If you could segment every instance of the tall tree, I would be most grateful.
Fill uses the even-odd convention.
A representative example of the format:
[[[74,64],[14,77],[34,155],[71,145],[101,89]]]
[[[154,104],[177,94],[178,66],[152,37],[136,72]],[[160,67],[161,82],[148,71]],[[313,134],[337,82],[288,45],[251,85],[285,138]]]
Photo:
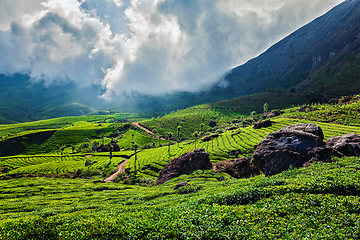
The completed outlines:
[[[177,126],[177,144],[179,148],[180,136],[181,130],[181,126]]]
[[[197,131],[196,130],[193,134],[193,135],[195,139],[194,144],[195,142],[195,150],[196,148],[196,143],[199,135]]]
[[[264,114],[268,112],[268,103],[266,102],[263,107],[264,113]]]
[[[202,137],[205,125],[206,124],[202,123],[200,125],[200,137]]]
[[[111,141],[108,145],[109,153],[110,162],[111,162],[113,155],[113,144],[112,146]]]
[[[170,143],[172,135],[172,134],[173,133],[169,132],[167,134],[169,142],[168,143],[168,152],[170,158],[170,145],[171,141]]]
[[[137,167],[136,169],[137,161],[137,153],[138,145],[137,145],[133,142],[132,141],[134,151],[135,159],[135,176],[137,173]]]

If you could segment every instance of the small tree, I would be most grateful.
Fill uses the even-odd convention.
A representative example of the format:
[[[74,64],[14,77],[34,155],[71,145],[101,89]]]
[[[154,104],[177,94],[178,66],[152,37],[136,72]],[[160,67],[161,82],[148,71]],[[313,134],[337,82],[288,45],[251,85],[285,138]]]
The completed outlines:
[[[63,153],[64,155],[64,150],[66,146],[64,145],[63,144],[60,148],[61,160],[62,162]]]
[[[104,145],[104,135],[101,135],[102,143],[103,147]]]
[[[202,137],[203,133],[203,132],[205,125],[206,124],[202,123],[200,125],[200,137]]]
[[[181,130],[181,126],[177,126],[177,144],[179,148],[180,136]]]
[[[113,155],[113,144],[112,146],[111,141],[108,145],[109,152],[109,156],[110,162],[111,162]]]
[[[263,107],[264,113],[264,114],[268,112],[268,103],[266,102]]]
[[[95,151],[96,151],[96,150],[99,146],[99,142],[95,141],[94,141],[92,145],[92,150]]]
[[[137,173],[137,167],[136,169],[137,161],[137,152],[138,146],[133,142],[132,141],[134,151],[135,159],[135,176]]]
[[[58,155],[60,152],[60,146],[58,145],[56,145],[54,149]]]
[[[193,135],[195,139],[195,150],[196,148],[196,143],[199,136],[198,132],[196,130],[193,134]]]
[[[172,134],[173,133],[169,132],[167,133],[169,142],[168,143],[168,153],[170,157],[170,145],[171,141],[170,143],[172,135]]]
[[[256,111],[252,111],[251,114],[251,116],[254,122],[256,119],[255,118],[257,114]]]

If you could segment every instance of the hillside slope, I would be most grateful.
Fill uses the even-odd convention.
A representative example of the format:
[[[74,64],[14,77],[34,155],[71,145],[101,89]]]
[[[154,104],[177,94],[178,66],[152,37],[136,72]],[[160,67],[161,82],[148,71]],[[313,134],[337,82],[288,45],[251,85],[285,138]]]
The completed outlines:
[[[265,91],[267,86],[289,88],[297,85],[309,78],[313,80],[323,71],[323,67],[331,62],[330,69],[326,68],[324,74],[316,81],[317,83],[320,79],[325,87],[331,72],[332,76],[339,74],[348,66],[347,71],[353,72],[353,68],[356,75],[351,83],[346,85],[346,89],[339,95],[352,93],[354,89],[358,91],[360,75],[357,70],[359,64],[351,65],[358,61],[360,50],[360,1],[354,0],[348,0],[335,7],[327,13],[301,28],[271,47],[265,52],[256,58],[249,61],[245,64],[234,68],[225,78],[229,84],[227,88],[213,90],[217,94],[227,94],[228,97],[233,97]],[[312,81],[308,81],[299,89],[303,91],[308,90],[325,90],[320,88]],[[334,90],[327,93],[335,94]]]

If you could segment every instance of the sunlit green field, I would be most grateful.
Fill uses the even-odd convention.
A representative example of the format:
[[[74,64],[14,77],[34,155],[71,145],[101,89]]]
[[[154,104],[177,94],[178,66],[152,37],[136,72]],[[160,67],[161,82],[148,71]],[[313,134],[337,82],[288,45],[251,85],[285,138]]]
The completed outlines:
[[[314,163],[310,168],[292,169],[271,177],[260,176],[237,180],[224,173],[216,173],[212,170],[197,170],[189,175],[183,175],[160,186],[145,187],[126,179],[118,183],[101,181],[116,171],[119,164],[129,159],[126,166],[132,178],[141,178],[151,184],[158,176],[158,172],[172,159],[195,149],[204,148],[213,163],[225,160],[252,155],[255,146],[270,133],[289,125],[313,122],[320,126],[326,138],[354,132],[360,134],[359,106],[357,101],[350,105],[313,105],[314,111],[300,114],[295,107],[287,109],[284,115],[271,119],[274,123],[271,127],[254,130],[252,126],[246,127],[232,119],[230,114],[226,115],[205,105],[176,112],[161,118],[150,119],[141,123],[154,131],[155,135],[147,133],[129,123],[117,122],[131,116],[116,115],[63,118],[16,125],[0,125],[1,144],[0,171],[0,239],[360,239],[360,161],[359,157],[335,158],[333,163]],[[112,140],[117,141],[121,151],[111,152],[94,152],[93,145],[108,144]],[[174,191],[174,186],[181,181],[188,181],[190,185]],[[171,141],[159,139],[156,135],[165,135],[172,131]],[[210,133],[219,135],[206,143],[201,140]],[[18,153],[6,156],[6,149],[13,147]],[[210,120],[217,120],[218,126],[214,128],[207,126]],[[180,126],[180,135],[184,141],[177,143],[177,126]],[[232,150],[239,150],[239,155],[233,155]],[[197,138],[193,133],[198,130]],[[200,124],[204,124],[201,133]]]
[[[215,173],[198,171],[187,178],[191,187],[184,191],[173,190],[174,185],[183,179],[174,179],[162,186],[152,187],[131,186],[113,183],[95,183],[90,180],[78,179],[26,178],[0,181],[0,239],[244,239],[356,239],[360,237],[360,180],[360,158],[355,158],[338,159],[333,163],[316,163],[308,168],[290,170],[271,177],[258,176],[248,179],[219,181],[211,177]]]

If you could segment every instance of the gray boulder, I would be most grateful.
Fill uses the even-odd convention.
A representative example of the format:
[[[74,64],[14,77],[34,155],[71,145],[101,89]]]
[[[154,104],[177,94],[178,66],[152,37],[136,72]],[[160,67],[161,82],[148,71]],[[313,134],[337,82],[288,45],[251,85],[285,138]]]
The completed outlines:
[[[198,169],[204,170],[208,169],[212,169],[212,164],[209,158],[209,153],[202,151],[197,152],[192,152],[184,154],[177,158],[172,159],[170,163],[169,163],[159,172],[159,176],[156,182],[156,185],[160,185],[171,179],[172,179],[184,174],[189,174]]]
[[[183,181],[185,182],[181,182],[177,184],[174,188],[175,191],[177,189],[184,186],[188,186],[189,185],[187,181]]]
[[[327,138],[326,145],[327,147],[339,152],[345,155],[346,156],[360,156],[360,135],[354,133],[350,133],[339,137],[332,137],[328,139]]]
[[[285,127],[278,131],[269,134],[256,148],[253,157],[255,165],[268,176],[276,174],[288,169],[290,165],[296,167],[309,166],[314,161],[331,161],[331,157],[335,152],[331,149],[327,149],[325,144],[323,141],[323,133],[320,127],[312,123],[308,124],[301,124]]]

